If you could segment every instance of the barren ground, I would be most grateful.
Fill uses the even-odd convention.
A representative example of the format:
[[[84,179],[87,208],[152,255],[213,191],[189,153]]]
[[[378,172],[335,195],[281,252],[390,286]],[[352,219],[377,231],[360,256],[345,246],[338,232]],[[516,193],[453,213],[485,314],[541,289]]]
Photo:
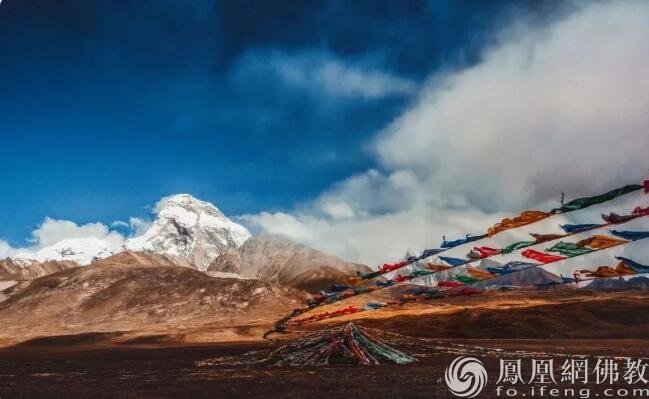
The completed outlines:
[[[350,317],[363,326],[380,329],[393,338],[392,346],[417,356],[419,362],[410,365],[340,366],[297,368],[253,364],[247,360],[299,335],[299,331],[269,343],[258,339],[263,326],[243,326],[219,329],[214,325],[182,334],[140,331],[92,333],[38,338],[0,349],[0,397],[4,399],[33,397],[92,398],[263,398],[330,398],[334,397],[431,398],[451,397],[442,378],[446,367],[459,355],[476,356],[486,364],[490,382],[480,398],[495,397],[494,383],[498,377],[499,358],[553,358],[557,364],[569,355],[649,357],[649,294],[642,292],[599,293],[587,291],[569,292],[505,293],[488,297],[469,297],[394,306],[386,312],[370,312]],[[307,325],[304,329],[319,329],[347,321],[341,319]],[[201,343],[219,337],[233,342]],[[522,374],[528,378],[530,369]]]
[[[136,346],[102,347],[59,347],[53,342],[26,345],[0,351],[0,398],[60,397],[65,398],[293,398],[371,397],[392,398],[440,398],[451,397],[442,379],[444,370],[453,359],[464,351],[484,361],[490,377],[489,384],[481,397],[494,397],[493,385],[498,375],[498,359],[503,355],[473,348],[499,348],[551,353],[600,353],[607,356],[612,354],[633,356],[646,355],[648,341],[589,340],[571,341],[524,340],[520,341],[485,340],[475,341],[453,340],[453,351],[446,353],[421,348],[416,352],[419,362],[410,365],[344,366],[299,368],[269,366],[223,365],[197,366],[198,362],[267,349],[270,344],[258,343],[234,343],[203,346],[150,347]]]

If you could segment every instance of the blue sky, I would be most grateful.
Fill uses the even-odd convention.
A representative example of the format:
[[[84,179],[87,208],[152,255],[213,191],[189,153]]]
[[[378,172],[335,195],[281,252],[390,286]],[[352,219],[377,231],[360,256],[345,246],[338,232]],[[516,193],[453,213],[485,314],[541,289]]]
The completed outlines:
[[[13,245],[24,245],[29,234],[46,216],[84,223],[98,221],[106,223],[148,213],[146,206],[171,193],[188,192],[217,204],[228,215],[288,210],[317,196],[333,184],[369,168],[381,168],[367,142],[411,104],[419,86],[430,76],[480,63],[481,54],[504,24],[521,16],[542,22],[559,11],[558,2],[520,1],[196,1],[141,0],[112,2],[3,0],[0,6],[0,135],[2,152],[0,210],[0,237]]]

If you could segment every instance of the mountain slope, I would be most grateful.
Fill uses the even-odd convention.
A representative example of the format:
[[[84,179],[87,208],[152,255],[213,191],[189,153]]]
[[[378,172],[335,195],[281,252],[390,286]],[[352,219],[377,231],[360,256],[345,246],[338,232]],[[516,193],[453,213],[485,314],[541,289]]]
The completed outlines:
[[[0,336],[13,339],[22,339],[42,335],[74,334],[95,331],[154,330],[183,329],[212,324],[222,327],[253,323],[271,323],[277,318],[303,303],[305,297],[303,293],[291,288],[282,288],[257,280],[228,279],[211,277],[190,268],[173,266],[146,266],[106,262],[85,267],[76,267],[33,280],[29,284],[12,287],[5,291],[9,298],[0,303],[0,319],[4,321]]]
[[[370,270],[367,266],[349,262],[279,236],[257,236],[249,239],[237,250],[238,255],[231,252],[225,254],[215,260],[208,270],[237,272],[246,277],[259,279],[283,285],[288,285],[313,292],[329,287],[332,283],[343,282],[350,276],[355,276],[357,272],[366,272]]]
[[[0,279],[9,280],[29,280],[59,271],[78,266],[75,262],[71,261],[55,261],[57,260],[39,262],[34,260],[28,260],[17,258],[7,258],[0,261]]]
[[[222,253],[231,248],[238,248],[251,236],[245,227],[233,222],[211,203],[201,201],[188,194],[178,194],[163,199],[156,207],[157,217],[153,224],[143,235],[128,240],[125,245],[127,249],[138,251],[147,250],[176,257],[182,258],[194,265],[199,270],[203,271]]]
[[[155,253],[151,251],[134,251],[126,250],[119,253],[98,261],[93,264],[98,265],[120,265],[143,266],[170,266],[193,267],[190,263],[181,258],[175,257],[168,255]]]
[[[639,276],[635,276],[627,279],[623,278],[599,278],[585,284],[584,286],[590,289],[610,289],[614,290],[619,289],[619,290],[638,289],[645,290],[649,289],[649,278],[645,275],[641,275]]]

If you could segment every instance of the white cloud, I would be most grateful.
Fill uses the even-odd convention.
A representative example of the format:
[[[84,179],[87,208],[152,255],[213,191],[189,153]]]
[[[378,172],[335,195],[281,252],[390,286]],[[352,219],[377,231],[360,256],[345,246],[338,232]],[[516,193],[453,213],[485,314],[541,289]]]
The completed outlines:
[[[263,212],[257,215],[244,215],[240,218],[245,222],[261,226],[262,227],[269,226],[274,226],[271,233],[282,235],[289,237],[300,237],[300,242],[311,242],[319,238],[319,233],[328,227],[327,221],[318,219],[305,215],[296,216],[281,212],[271,213]]]
[[[649,64],[649,4],[638,2],[594,3],[549,27],[533,30],[508,30],[507,36],[510,40],[487,52],[481,64],[431,82],[413,107],[384,130],[375,145],[381,163],[392,170],[407,169],[419,174],[421,180],[463,197],[481,208],[497,208],[502,203],[518,207],[554,198],[563,190],[573,195],[602,190],[619,183],[621,178],[639,180],[647,171],[647,161],[642,149],[649,145],[646,129],[649,124],[649,81],[645,78]]]
[[[620,1],[590,3],[557,21],[542,27],[511,27],[503,32],[500,43],[484,53],[482,62],[470,68],[431,77],[412,106],[379,133],[373,144],[381,172],[373,170],[353,176],[337,184],[298,212],[255,215],[246,215],[245,220],[267,232],[285,234],[295,239],[353,260],[374,263],[401,255],[410,247],[437,245],[443,231],[450,236],[482,231],[505,214],[511,214],[525,208],[557,206],[562,190],[570,198],[596,193],[631,182],[639,182],[647,173],[646,150],[649,146],[649,80],[645,77],[649,66],[649,2]]]
[[[129,226],[132,232],[132,237],[136,237],[141,235],[152,226],[153,221],[136,217],[130,217],[129,220]]]
[[[355,213],[353,209],[347,203],[343,202],[326,202],[322,204],[322,208],[325,214],[334,219],[348,219],[354,217]]]
[[[377,264],[402,257],[407,250],[433,247],[440,243],[445,233],[450,237],[463,236],[466,231],[476,231],[476,224],[481,226],[481,221],[485,220],[485,214],[474,210],[461,211],[450,211],[439,214],[432,210],[420,209],[409,210],[344,220],[313,216],[308,214],[267,213],[243,216],[246,222],[261,227],[264,231],[275,234],[281,234],[327,252],[335,254],[349,260],[363,262],[369,264]]]
[[[245,79],[251,75],[271,74],[282,80],[285,84],[298,88],[308,90],[314,90],[320,93],[337,97],[357,97],[370,99],[381,98],[394,95],[411,94],[415,89],[414,82],[375,68],[367,62],[348,63],[328,53],[315,51],[289,54],[276,51],[257,51],[246,54],[239,63],[237,72],[239,77]]]
[[[15,249],[10,246],[6,241],[2,240],[0,240],[0,259],[3,258],[7,257],[12,256],[15,254]]]
[[[130,226],[129,223],[119,220],[111,223],[110,227],[115,228],[120,227],[124,227],[128,228]]]
[[[69,250],[77,254],[66,258],[79,261],[83,264],[92,261],[92,254],[101,252],[105,254],[119,252],[126,240],[126,236],[102,223],[90,223],[82,225],[66,220],[59,220],[47,217],[31,234],[30,241],[32,245],[20,248],[14,248],[5,241],[0,240],[0,258],[15,256],[39,260],[58,258],[61,251]],[[151,222],[140,218],[131,217],[128,224],[121,221],[113,222],[110,227],[130,227],[132,237],[142,234],[150,226]]]
[[[150,220],[134,217],[129,218],[129,222],[115,221],[109,226],[102,223],[91,223],[80,225],[72,221],[55,219],[46,217],[42,223],[32,232],[29,241],[32,245],[20,248],[14,248],[5,241],[0,239],[0,259],[12,256],[18,256],[30,259],[45,259],[56,258],[59,251],[68,248],[79,252],[77,259],[85,261],[87,257],[82,253],[83,249],[111,252],[118,252],[122,249],[127,237],[111,228],[122,227],[128,227],[131,233],[128,237],[135,237],[144,233],[153,224]]]
[[[123,237],[118,232],[112,231],[105,225],[101,223],[91,223],[83,225],[78,225],[71,221],[53,219],[48,217],[44,221],[37,229],[32,232],[33,241],[36,248],[40,248],[54,244],[62,240],[69,239],[91,237],[116,242],[123,241]]]

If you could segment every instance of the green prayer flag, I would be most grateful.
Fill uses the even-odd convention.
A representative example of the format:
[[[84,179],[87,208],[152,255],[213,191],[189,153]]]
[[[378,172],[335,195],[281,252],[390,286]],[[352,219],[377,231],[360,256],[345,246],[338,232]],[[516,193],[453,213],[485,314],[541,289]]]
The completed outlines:
[[[600,195],[589,197],[580,198],[570,201],[559,208],[552,210],[553,213],[562,213],[582,209],[597,204],[602,203],[643,188],[641,185],[627,185]]]
[[[473,283],[481,280],[472,277],[461,275],[458,276],[455,276],[454,279],[462,283],[467,284]]]
[[[586,247],[579,247],[574,243],[563,242],[560,242],[545,251],[552,252],[556,252],[569,257],[577,256],[592,252],[594,250]]]
[[[535,244],[535,242],[533,241],[521,241],[512,244],[502,249],[501,253],[503,254],[507,254],[519,249],[521,249]]]
[[[424,270],[415,270],[410,273],[410,277],[414,278],[415,277],[419,277],[429,275],[434,273],[432,271]]]

